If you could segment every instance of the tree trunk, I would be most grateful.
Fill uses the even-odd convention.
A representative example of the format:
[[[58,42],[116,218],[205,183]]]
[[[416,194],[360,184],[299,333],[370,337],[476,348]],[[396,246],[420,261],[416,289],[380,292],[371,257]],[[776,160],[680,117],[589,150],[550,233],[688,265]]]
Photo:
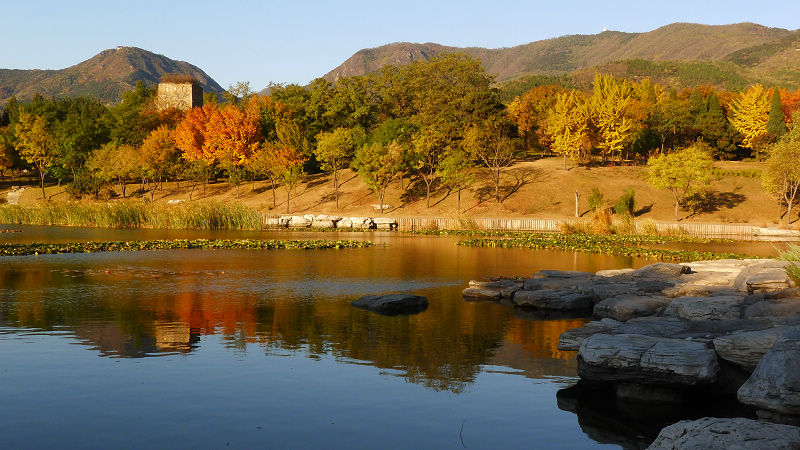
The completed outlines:
[[[793,206],[793,202],[789,201],[787,201],[787,209],[785,217],[785,222],[788,226],[791,222],[791,211]]]
[[[575,217],[578,218],[579,216],[579,203],[580,195],[578,191],[576,190],[574,194],[575,194]]]
[[[496,203],[500,203],[499,185],[500,183],[500,171],[501,170],[497,169],[494,176],[495,180],[495,191]]]
[[[567,170],[567,159],[566,152],[563,157],[563,162],[564,170]]]
[[[272,195],[273,195],[273,208],[276,208],[277,206],[276,192],[276,188],[275,184],[274,179],[270,178]]]
[[[41,183],[42,197],[43,200],[46,200],[46,195],[44,185],[44,178],[45,178],[44,174],[44,170],[41,169],[39,170]]]
[[[460,207],[461,193],[462,189],[460,188],[459,187],[457,194],[457,213],[460,213],[461,210]]]
[[[291,188],[288,184],[287,186],[287,208],[286,213],[289,214],[290,212],[290,202]]]
[[[678,220],[679,222],[679,207],[680,201],[678,200],[676,200],[674,208],[674,213],[676,223]]]
[[[426,179],[426,202],[427,208],[430,208],[430,181],[429,183]]]
[[[379,191],[380,210],[380,213],[383,214],[384,210],[384,201],[385,191],[386,189],[385,188]]]

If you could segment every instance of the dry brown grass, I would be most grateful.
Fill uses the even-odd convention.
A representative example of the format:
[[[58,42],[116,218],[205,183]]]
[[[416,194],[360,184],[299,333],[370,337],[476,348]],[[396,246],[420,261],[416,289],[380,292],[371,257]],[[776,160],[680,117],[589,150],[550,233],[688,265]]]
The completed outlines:
[[[461,214],[456,213],[456,193],[442,188],[434,189],[431,200],[431,208],[426,208],[424,186],[420,183],[410,185],[407,177],[401,191],[399,181],[389,186],[384,203],[392,206],[382,215],[391,216],[444,217],[513,217],[574,219],[574,193],[577,189],[581,194],[579,211],[585,221],[591,217],[586,200],[592,187],[599,186],[607,198],[617,198],[628,188],[635,188],[637,204],[635,220],[673,221],[673,200],[669,192],[654,190],[646,184],[646,167],[574,167],[564,170],[560,158],[547,158],[539,160],[519,162],[505,172],[503,184],[507,198],[499,204],[494,201],[492,185],[486,180],[478,179],[471,188],[462,192]],[[381,214],[371,207],[379,202],[376,197],[353,171],[345,170],[341,176],[340,209],[336,210],[331,177],[326,174],[311,175],[292,193],[291,212],[299,214],[334,214],[352,216],[375,216]],[[731,204],[715,210],[700,212],[688,218],[690,211],[681,211],[682,221],[714,223],[745,223],[754,224],[771,223],[777,215],[777,202],[765,193],[758,178],[724,176],[712,183],[712,190]],[[201,185],[194,190],[193,199],[236,201],[270,214],[283,214],[286,210],[286,194],[283,188],[277,188],[277,205],[273,207],[270,186],[266,181],[249,182],[240,184],[240,196],[237,200],[235,188],[221,181],[207,185],[205,197]],[[189,200],[189,183],[164,183],[164,189],[155,192],[154,201]],[[720,162],[717,166],[725,170],[758,169],[760,163]],[[41,191],[33,186],[22,194],[21,204],[40,202]],[[49,186],[46,192],[55,201],[68,201],[69,197],[63,187]],[[12,184],[20,184],[20,180],[0,186],[2,198]],[[129,186],[129,192],[135,190],[136,186]],[[149,192],[142,196],[149,199]]]

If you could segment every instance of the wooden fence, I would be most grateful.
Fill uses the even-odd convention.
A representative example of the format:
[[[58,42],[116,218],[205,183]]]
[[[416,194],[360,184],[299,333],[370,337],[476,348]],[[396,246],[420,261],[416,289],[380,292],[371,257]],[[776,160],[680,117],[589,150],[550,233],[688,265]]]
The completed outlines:
[[[413,231],[430,230],[470,230],[513,231],[558,232],[562,222],[574,223],[570,220],[518,218],[465,218],[395,217],[399,230]],[[668,223],[636,222],[637,231],[644,232],[646,227],[655,225],[660,234],[683,234],[700,237],[724,237],[749,240],[758,237],[761,233],[762,228],[746,225],[687,223],[682,224],[674,223]],[[263,215],[261,224],[266,228],[278,226],[278,216]]]

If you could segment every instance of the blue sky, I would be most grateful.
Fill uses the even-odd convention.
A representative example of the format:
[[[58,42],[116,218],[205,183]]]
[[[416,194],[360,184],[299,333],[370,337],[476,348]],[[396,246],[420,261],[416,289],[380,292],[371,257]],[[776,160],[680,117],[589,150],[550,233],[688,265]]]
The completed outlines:
[[[0,68],[55,69],[68,67],[116,45],[136,46],[197,65],[225,87],[237,81],[250,81],[253,88],[259,90],[271,81],[305,83],[331,70],[359,49],[400,41],[433,42],[456,46],[506,47],[568,34],[595,34],[605,28],[629,32],[648,31],[673,22],[690,22],[710,24],[753,22],[768,26],[792,29],[800,29],[800,4],[799,0],[727,1],[678,0],[664,1],[514,1],[502,0],[422,1],[414,0],[395,2],[342,0],[334,1],[215,1],[140,0],[135,2],[2,0],[0,28]]]

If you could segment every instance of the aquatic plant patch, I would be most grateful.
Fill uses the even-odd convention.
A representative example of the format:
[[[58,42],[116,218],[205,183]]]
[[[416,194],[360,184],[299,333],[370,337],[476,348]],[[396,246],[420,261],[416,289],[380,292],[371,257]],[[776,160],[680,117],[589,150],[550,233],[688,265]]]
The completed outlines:
[[[233,249],[256,250],[291,249],[313,250],[323,249],[365,248],[375,245],[370,241],[348,240],[263,240],[243,239],[239,240],[219,239],[195,239],[191,240],[177,239],[173,240],[126,241],[63,243],[48,244],[44,243],[16,243],[0,244],[0,256],[17,256],[47,254],[84,253],[124,251],[145,251],[187,249]]]
[[[705,260],[732,259],[746,259],[755,257],[741,254],[720,252],[673,250],[646,247],[648,245],[687,241],[660,237],[632,235],[631,236],[578,234],[574,235],[550,234],[527,234],[529,235],[500,238],[482,238],[468,239],[457,243],[462,246],[483,247],[518,248],[575,251],[598,254],[650,258],[666,261],[683,262]]]

